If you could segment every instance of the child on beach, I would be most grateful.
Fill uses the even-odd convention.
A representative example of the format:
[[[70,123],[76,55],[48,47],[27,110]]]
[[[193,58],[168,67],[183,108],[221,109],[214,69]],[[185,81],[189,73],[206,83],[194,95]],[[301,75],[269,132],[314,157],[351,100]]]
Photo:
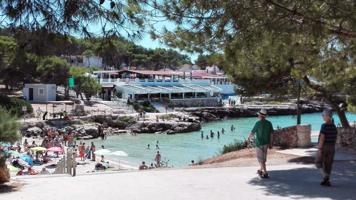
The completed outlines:
[[[84,161],[85,151],[85,143],[80,143],[79,148],[79,156],[81,161]]]

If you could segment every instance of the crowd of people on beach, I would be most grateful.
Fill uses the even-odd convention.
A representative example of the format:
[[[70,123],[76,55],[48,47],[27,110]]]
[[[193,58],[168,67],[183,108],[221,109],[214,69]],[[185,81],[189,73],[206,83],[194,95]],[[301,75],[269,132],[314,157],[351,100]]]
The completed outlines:
[[[85,142],[79,142],[78,146],[76,138],[78,134],[74,131],[69,130],[65,131],[52,128],[43,128],[43,131],[41,137],[25,138],[22,143],[20,141],[13,144],[4,144],[0,145],[0,151],[5,155],[8,162],[14,171],[17,171],[17,175],[26,175],[49,174],[47,167],[52,165],[55,166],[60,158],[62,158],[66,149],[71,148],[71,151],[75,153],[81,161],[89,160],[94,162],[96,161],[96,157],[95,153],[96,149],[94,142],[87,146],[86,146]],[[100,125],[98,129],[101,138],[106,140],[106,136],[103,132],[103,129]],[[41,171],[34,170],[34,166],[40,166],[42,167]],[[104,160],[103,155],[101,161]]]
[[[43,174],[47,174],[48,172],[47,168],[42,168],[41,172],[38,172],[33,169],[33,165],[41,165],[50,163],[60,157],[58,156],[64,153],[64,146],[68,145],[72,145],[74,141],[74,137],[72,133],[63,133],[51,128],[44,128],[42,135],[43,140],[36,140],[41,142],[37,144],[35,139],[30,142],[28,138],[25,138],[22,144],[18,142],[13,145],[9,145],[5,146],[2,150],[6,155],[10,164],[14,167],[18,169],[17,175],[24,175],[28,174],[30,175]]]

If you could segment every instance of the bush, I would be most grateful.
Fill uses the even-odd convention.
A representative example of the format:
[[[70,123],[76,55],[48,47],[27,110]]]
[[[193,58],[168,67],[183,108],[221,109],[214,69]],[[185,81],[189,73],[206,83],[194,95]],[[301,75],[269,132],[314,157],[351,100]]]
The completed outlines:
[[[140,102],[134,101],[135,102],[130,102],[127,104],[132,105],[135,110],[135,111],[140,112],[144,111],[145,112],[158,112],[158,110],[153,107],[149,101]]]
[[[133,124],[137,122],[136,121],[134,117],[130,116],[123,116],[119,117],[115,122],[115,125],[117,128],[124,129]]]
[[[241,141],[235,140],[235,142],[231,144],[225,145],[224,146],[222,151],[221,154],[225,154],[230,152],[237,151],[243,149],[250,147],[249,146],[247,141]]]
[[[31,104],[28,102],[22,99],[18,98],[11,98],[5,95],[0,94],[0,106],[4,108],[12,115],[21,116],[23,115],[22,108],[24,106],[28,107],[27,108],[27,113],[33,113],[33,109]]]
[[[171,120],[175,118],[176,118],[178,117],[174,114],[164,114],[166,115],[162,115],[158,118],[165,120]]]

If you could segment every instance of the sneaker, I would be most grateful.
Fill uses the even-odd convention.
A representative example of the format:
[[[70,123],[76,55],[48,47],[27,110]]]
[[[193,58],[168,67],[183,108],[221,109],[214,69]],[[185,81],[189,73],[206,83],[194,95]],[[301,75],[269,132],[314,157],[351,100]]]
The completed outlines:
[[[257,174],[260,176],[264,175],[262,174],[264,173],[260,170],[257,170]]]

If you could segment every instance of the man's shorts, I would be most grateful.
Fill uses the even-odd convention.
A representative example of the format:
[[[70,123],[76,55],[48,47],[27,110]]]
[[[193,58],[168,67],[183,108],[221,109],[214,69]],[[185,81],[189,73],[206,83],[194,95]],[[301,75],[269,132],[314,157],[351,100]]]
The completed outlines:
[[[257,159],[259,163],[263,163],[266,162],[267,158],[267,153],[268,145],[261,145],[263,146],[256,147],[256,153]]]

